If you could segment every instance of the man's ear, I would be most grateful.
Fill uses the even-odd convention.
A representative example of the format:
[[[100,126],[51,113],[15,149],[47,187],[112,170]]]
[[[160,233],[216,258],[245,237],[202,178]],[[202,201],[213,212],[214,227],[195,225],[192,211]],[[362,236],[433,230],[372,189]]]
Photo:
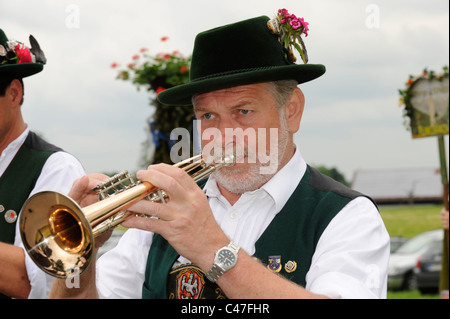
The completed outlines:
[[[14,79],[6,90],[5,92],[5,96],[12,107],[20,107],[23,96],[23,88],[21,83],[18,79]]]
[[[303,92],[299,88],[295,88],[288,101],[285,108],[285,114],[288,125],[289,131],[293,134],[299,130],[302,117],[305,103],[305,98]]]

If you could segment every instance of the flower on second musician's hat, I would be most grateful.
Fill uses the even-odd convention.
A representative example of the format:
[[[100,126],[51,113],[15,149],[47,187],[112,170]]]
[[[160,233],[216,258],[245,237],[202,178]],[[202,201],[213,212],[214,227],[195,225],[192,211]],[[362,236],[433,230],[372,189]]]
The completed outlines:
[[[0,56],[6,56],[7,52],[4,46],[0,44]]]
[[[17,44],[15,48],[16,55],[17,55],[19,60],[18,61],[19,65],[21,63],[32,63],[32,57],[30,52],[29,49],[22,44],[22,48],[20,44]]]

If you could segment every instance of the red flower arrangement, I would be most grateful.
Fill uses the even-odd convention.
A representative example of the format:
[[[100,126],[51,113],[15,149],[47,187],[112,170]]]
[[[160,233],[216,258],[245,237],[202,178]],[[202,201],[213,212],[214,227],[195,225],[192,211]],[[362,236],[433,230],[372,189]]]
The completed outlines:
[[[142,48],[139,53],[134,55],[131,62],[127,64],[126,68],[118,70],[117,79],[126,81],[130,81],[139,88],[143,86],[152,93],[151,105],[155,107],[154,113],[148,121],[148,125],[152,138],[143,143],[144,153],[143,159],[146,163],[142,163],[143,167],[151,163],[171,163],[170,156],[170,148],[176,141],[170,140],[170,132],[177,127],[186,127],[191,133],[193,129],[192,122],[194,116],[192,108],[185,108],[162,105],[157,99],[158,94],[171,87],[189,82],[190,64],[191,58],[183,56],[178,50],[171,53],[160,52],[152,56],[147,48]],[[153,144],[155,151],[151,158],[148,157],[148,149],[151,149],[150,144]],[[166,42],[170,38],[166,36],[161,38],[161,42]],[[111,64],[111,68],[116,68],[120,65],[116,62]]]
[[[0,64],[12,64],[31,63],[36,62],[35,56],[31,53],[29,48],[22,43],[14,40],[10,40],[4,45],[0,44]]]
[[[32,63],[32,57],[30,52],[29,49],[22,44],[22,48],[20,44],[17,44],[15,48],[15,51],[18,58],[18,63]]]
[[[152,57],[147,48],[141,48],[139,54],[132,55],[132,62],[127,64],[127,69],[123,70],[119,70],[118,79],[127,80],[132,80],[132,82],[138,86],[149,85],[151,90],[158,94],[164,89],[189,82],[190,57],[185,57],[178,51],[173,51],[173,53],[167,53],[161,52]],[[111,68],[117,68],[119,65],[116,61],[111,64]],[[162,43],[168,41],[169,37],[166,36],[161,38]]]

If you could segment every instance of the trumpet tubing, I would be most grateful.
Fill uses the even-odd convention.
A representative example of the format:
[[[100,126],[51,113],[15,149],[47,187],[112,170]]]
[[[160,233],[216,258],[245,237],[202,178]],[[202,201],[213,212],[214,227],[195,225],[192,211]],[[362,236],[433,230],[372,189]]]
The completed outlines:
[[[90,262],[94,251],[95,237],[118,225],[134,214],[127,211],[129,207],[140,200],[145,199],[155,202],[165,202],[167,195],[164,191],[147,182],[134,182],[126,171],[99,184],[93,190],[98,192],[99,201],[86,207],[82,208],[70,198],[57,192],[46,191],[38,193],[32,196],[24,203],[20,218],[20,232],[25,249],[33,261],[45,272],[55,277],[66,278],[75,273],[79,274],[87,268]],[[234,165],[234,156],[232,155],[224,158],[221,163],[207,165],[200,155],[174,165],[188,173],[196,181],[207,177],[215,170],[221,167]]]

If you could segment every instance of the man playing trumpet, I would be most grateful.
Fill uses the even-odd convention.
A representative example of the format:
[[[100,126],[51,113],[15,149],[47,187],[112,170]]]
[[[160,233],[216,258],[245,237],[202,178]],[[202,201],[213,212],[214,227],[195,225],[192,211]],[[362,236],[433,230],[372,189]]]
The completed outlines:
[[[307,55],[300,35],[308,31],[307,23],[282,9],[276,18],[260,17],[228,25],[201,33],[196,38],[191,69],[191,83],[163,91],[158,97],[161,102],[172,105],[193,105],[196,116],[200,123],[203,148],[220,140],[222,150],[244,148],[240,155],[236,155],[236,165],[219,168],[205,182],[197,184],[182,169],[164,164],[154,165],[137,173],[137,179],[149,182],[167,193],[169,199],[163,203],[139,201],[130,210],[153,218],[132,217],[122,224],[129,229],[116,247],[91,265],[80,277],[80,289],[67,289],[65,280],[56,280],[50,296],[58,298],[226,298],[385,298],[389,249],[389,237],[376,207],[370,199],[324,176],[306,163],[292,138],[299,129],[306,99],[297,85],[317,78],[325,72],[325,66],[307,63]],[[76,182],[69,195],[84,207],[98,200],[91,191],[104,177],[100,175],[91,175]],[[226,129],[238,129],[257,131],[255,144],[226,136]],[[290,46],[283,40],[285,36],[298,40],[304,64],[295,64]],[[277,166],[273,172],[264,171],[268,163],[276,159]],[[219,132],[222,138],[214,141],[214,135],[204,134],[208,130]],[[107,236],[103,235],[95,241],[99,247]],[[278,143],[270,143],[275,131]],[[271,161],[262,161],[262,155],[270,156]]]

